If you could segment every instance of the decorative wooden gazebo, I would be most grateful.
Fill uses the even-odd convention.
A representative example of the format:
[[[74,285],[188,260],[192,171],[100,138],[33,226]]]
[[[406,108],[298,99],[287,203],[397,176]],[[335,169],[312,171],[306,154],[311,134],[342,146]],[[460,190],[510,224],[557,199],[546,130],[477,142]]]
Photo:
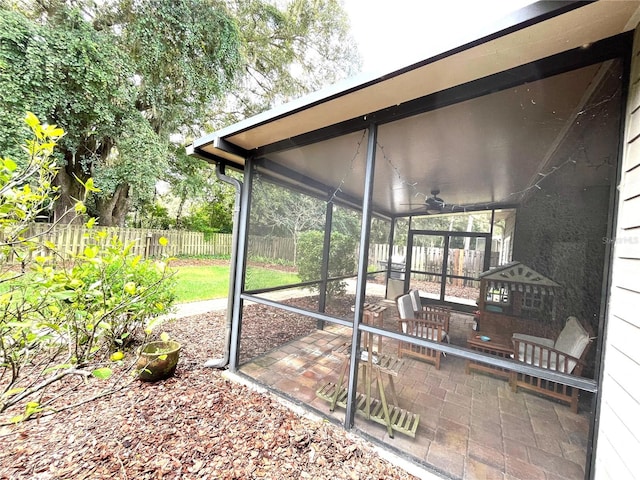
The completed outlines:
[[[556,282],[518,261],[513,261],[480,274],[480,296],[478,300],[480,332],[510,334],[517,332],[544,335],[556,332],[556,319],[555,311],[557,294],[561,286]]]

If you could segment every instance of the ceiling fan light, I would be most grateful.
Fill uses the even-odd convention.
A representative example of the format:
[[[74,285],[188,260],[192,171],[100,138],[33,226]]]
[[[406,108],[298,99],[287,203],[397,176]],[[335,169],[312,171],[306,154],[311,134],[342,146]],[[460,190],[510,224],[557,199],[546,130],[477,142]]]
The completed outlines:
[[[437,190],[432,190],[432,197],[428,197],[425,199],[426,211],[429,214],[436,214],[441,213],[444,207],[444,201],[436,195],[440,192]]]

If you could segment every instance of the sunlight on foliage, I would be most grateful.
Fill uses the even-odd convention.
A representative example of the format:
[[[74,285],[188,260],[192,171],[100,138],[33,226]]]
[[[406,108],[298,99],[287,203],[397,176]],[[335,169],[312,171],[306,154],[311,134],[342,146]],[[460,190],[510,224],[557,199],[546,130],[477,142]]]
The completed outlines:
[[[175,297],[171,271],[158,263],[131,255],[132,243],[125,244],[114,234],[95,228],[96,220],[88,218],[83,250],[78,254],[68,253],[51,241],[42,241],[36,236],[30,236],[29,229],[43,212],[50,208],[56,193],[53,183],[57,170],[51,157],[57,141],[64,133],[60,128],[40,123],[35,115],[29,113],[25,120],[32,130],[33,138],[26,142],[25,150],[29,152],[29,161],[22,167],[8,157],[0,159],[0,379],[0,413],[12,408],[22,408],[22,413],[11,416],[11,421],[16,422],[73,407],[63,392],[45,396],[46,390],[55,389],[62,379],[69,378],[82,382],[91,377],[102,380],[110,379],[115,374],[114,365],[118,366],[121,379],[132,380],[127,373],[133,371],[135,359],[128,365],[122,364],[129,344],[146,339],[146,330],[154,325],[160,317],[170,311]],[[83,193],[65,216],[81,219],[89,193],[96,191],[92,179],[83,182]],[[117,383],[110,387],[114,392],[119,388]]]

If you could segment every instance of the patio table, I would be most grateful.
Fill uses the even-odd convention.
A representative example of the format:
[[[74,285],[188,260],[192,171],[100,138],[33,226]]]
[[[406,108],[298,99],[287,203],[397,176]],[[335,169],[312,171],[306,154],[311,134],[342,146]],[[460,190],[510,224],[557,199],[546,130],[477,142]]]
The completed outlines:
[[[513,354],[513,346],[511,337],[506,335],[492,334],[488,336],[482,335],[474,332],[467,338],[467,345],[469,349],[485,353],[503,358],[512,358]],[[477,371],[489,373],[508,380],[510,375],[510,370],[500,367],[498,367],[475,361],[467,360],[466,365],[466,373],[468,374],[472,371]]]

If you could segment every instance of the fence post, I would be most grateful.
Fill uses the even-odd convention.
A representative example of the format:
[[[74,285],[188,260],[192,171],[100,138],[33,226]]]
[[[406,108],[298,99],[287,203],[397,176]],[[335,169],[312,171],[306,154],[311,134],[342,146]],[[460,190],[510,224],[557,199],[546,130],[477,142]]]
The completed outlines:
[[[152,235],[151,233],[147,233],[145,240],[144,254],[143,254],[145,259],[149,258],[150,243],[151,241]]]

